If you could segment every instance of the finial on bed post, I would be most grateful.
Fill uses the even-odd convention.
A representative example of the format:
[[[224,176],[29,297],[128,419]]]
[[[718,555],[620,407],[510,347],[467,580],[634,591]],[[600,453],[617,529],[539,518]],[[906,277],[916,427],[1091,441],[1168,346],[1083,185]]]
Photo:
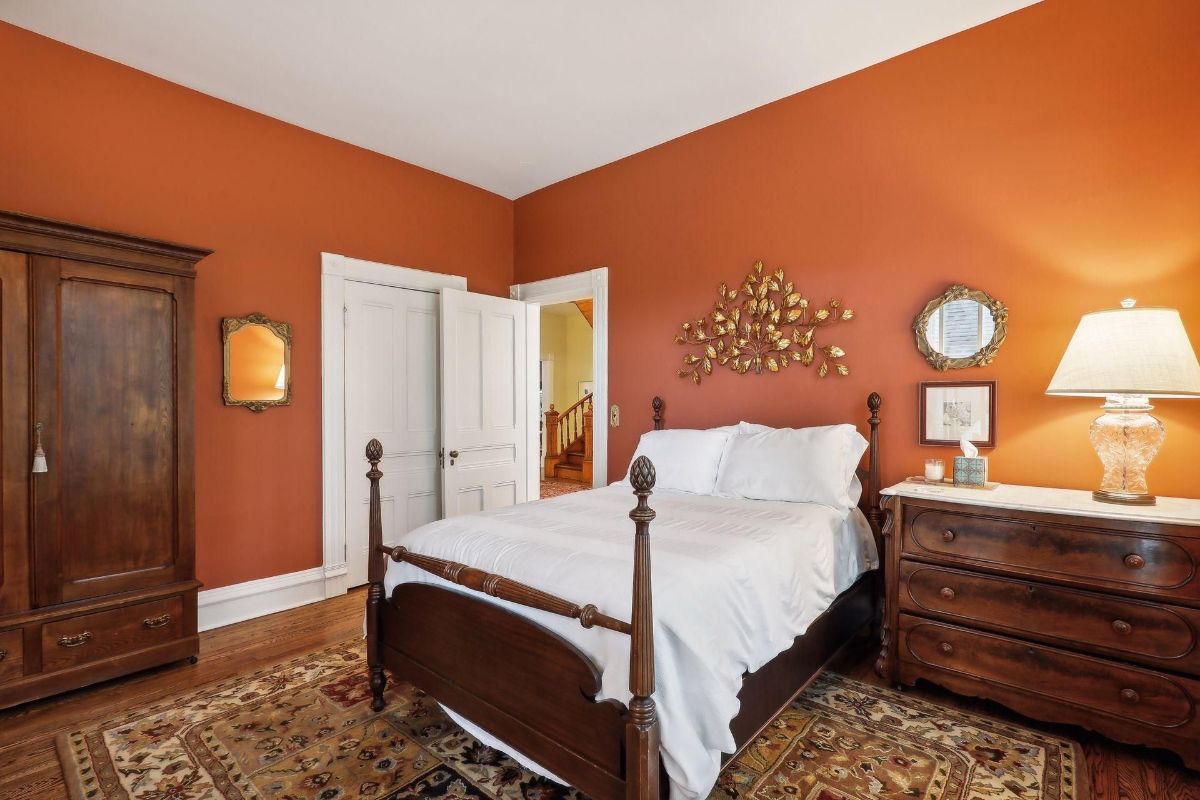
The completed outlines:
[[[870,450],[867,495],[867,516],[877,538],[881,529],[883,514],[879,504],[879,493],[880,489],[878,431],[880,421],[879,412],[882,402],[881,396],[873,391],[867,398],[867,406],[871,413],[868,421],[870,428]]]
[[[662,410],[664,406],[664,402],[661,397],[655,396],[652,401],[653,419],[653,430],[663,430]]]
[[[370,482],[368,570],[369,587],[367,597],[366,621],[367,635],[367,656],[372,694],[372,709],[377,712],[384,708],[384,693],[386,686],[386,677],[378,651],[380,635],[379,626],[384,596],[383,582],[386,568],[385,557],[376,550],[382,543],[380,483],[383,474],[378,468],[383,456],[383,445],[374,437],[368,442],[365,453],[371,469],[365,474]]]
[[[652,697],[655,685],[651,566],[649,523],[657,516],[647,503],[656,481],[655,467],[647,457],[639,456],[630,468],[630,479],[638,505],[628,514],[635,523],[635,543],[632,612],[631,616],[630,689],[633,696],[629,705],[629,720],[626,726],[626,800],[659,800],[659,735],[655,703]],[[661,407],[661,399],[655,398],[656,430],[661,423],[656,416]]]

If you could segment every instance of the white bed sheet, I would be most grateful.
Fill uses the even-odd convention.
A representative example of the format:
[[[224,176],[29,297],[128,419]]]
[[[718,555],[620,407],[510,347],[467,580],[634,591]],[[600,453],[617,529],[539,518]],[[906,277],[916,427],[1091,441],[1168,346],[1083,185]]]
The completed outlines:
[[[731,499],[658,489],[649,500],[658,517],[650,525],[655,626],[656,698],[663,759],[674,800],[707,797],[720,771],[721,753],[735,750],[729,724],[738,712],[742,674],[756,670],[784,650],[864,572],[878,566],[878,556],[867,520],[857,508],[848,513],[817,504]],[[580,604],[593,603],[603,612],[620,619],[630,619],[634,527],[627,514],[636,502],[629,486],[613,486],[431,523],[405,535],[400,543],[418,553],[456,561],[517,580]],[[599,628],[583,629],[577,622],[470,591],[475,596],[538,622],[578,646],[602,669],[602,697],[628,702],[629,637]],[[388,595],[401,582],[424,582],[467,591],[412,566],[392,562],[384,580]],[[547,772],[469,724],[470,731],[543,775]]]

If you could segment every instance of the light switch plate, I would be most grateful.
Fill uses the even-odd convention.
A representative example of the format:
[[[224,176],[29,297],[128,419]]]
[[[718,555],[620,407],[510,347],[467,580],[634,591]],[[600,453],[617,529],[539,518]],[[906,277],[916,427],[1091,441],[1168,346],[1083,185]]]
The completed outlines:
[[[620,421],[620,410],[618,404],[612,404],[610,411],[610,426],[614,428],[619,427]]]

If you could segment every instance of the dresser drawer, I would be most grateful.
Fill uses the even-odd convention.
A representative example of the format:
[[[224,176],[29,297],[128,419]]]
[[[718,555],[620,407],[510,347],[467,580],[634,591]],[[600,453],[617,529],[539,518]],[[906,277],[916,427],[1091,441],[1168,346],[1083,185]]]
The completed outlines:
[[[1200,611],[1024,581],[1001,578],[901,560],[899,607],[903,611],[937,615],[966,625],[982,625],[1011,631],[1026,637],[1057,643],[1072,649],[1087,649],[1192,674],[1200,674],[1200,656],[1196,631],[1200,629]]]
[[[1101,659],[931,621],[900,614],[900,660],[981,680],[994,687],[1000,687],[1155,728],[1178,729],[1193,722],[1200,684]]]
[[[23,631],[19,629],[0,632],[0,674],[0,682],[6,681],[19,677],[23,674]]]
[[[904,553],[912,556],[968,562],[999,570],[1011,570],[1084,585],[1100,584],[1133,591],[1197,595],[1196,574],[1200,540],[1160,538],[1115,531],[1014,519],[1005,519],[947,510],[913,507],[905,524]]]
[[[43,673],[118,655],[181,638],[183,603],[181,597],[176,596],[80,616],[43,625],[41,638]]]

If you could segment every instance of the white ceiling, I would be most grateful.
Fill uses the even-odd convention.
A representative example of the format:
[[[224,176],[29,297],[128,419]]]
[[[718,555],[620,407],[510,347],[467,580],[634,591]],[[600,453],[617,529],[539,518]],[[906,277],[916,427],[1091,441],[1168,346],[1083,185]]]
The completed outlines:
[[[424,167],[513,198],[1030,5],[1034,0],[603,0],[243,0],[0,0],[0,19],[265,114]]]

